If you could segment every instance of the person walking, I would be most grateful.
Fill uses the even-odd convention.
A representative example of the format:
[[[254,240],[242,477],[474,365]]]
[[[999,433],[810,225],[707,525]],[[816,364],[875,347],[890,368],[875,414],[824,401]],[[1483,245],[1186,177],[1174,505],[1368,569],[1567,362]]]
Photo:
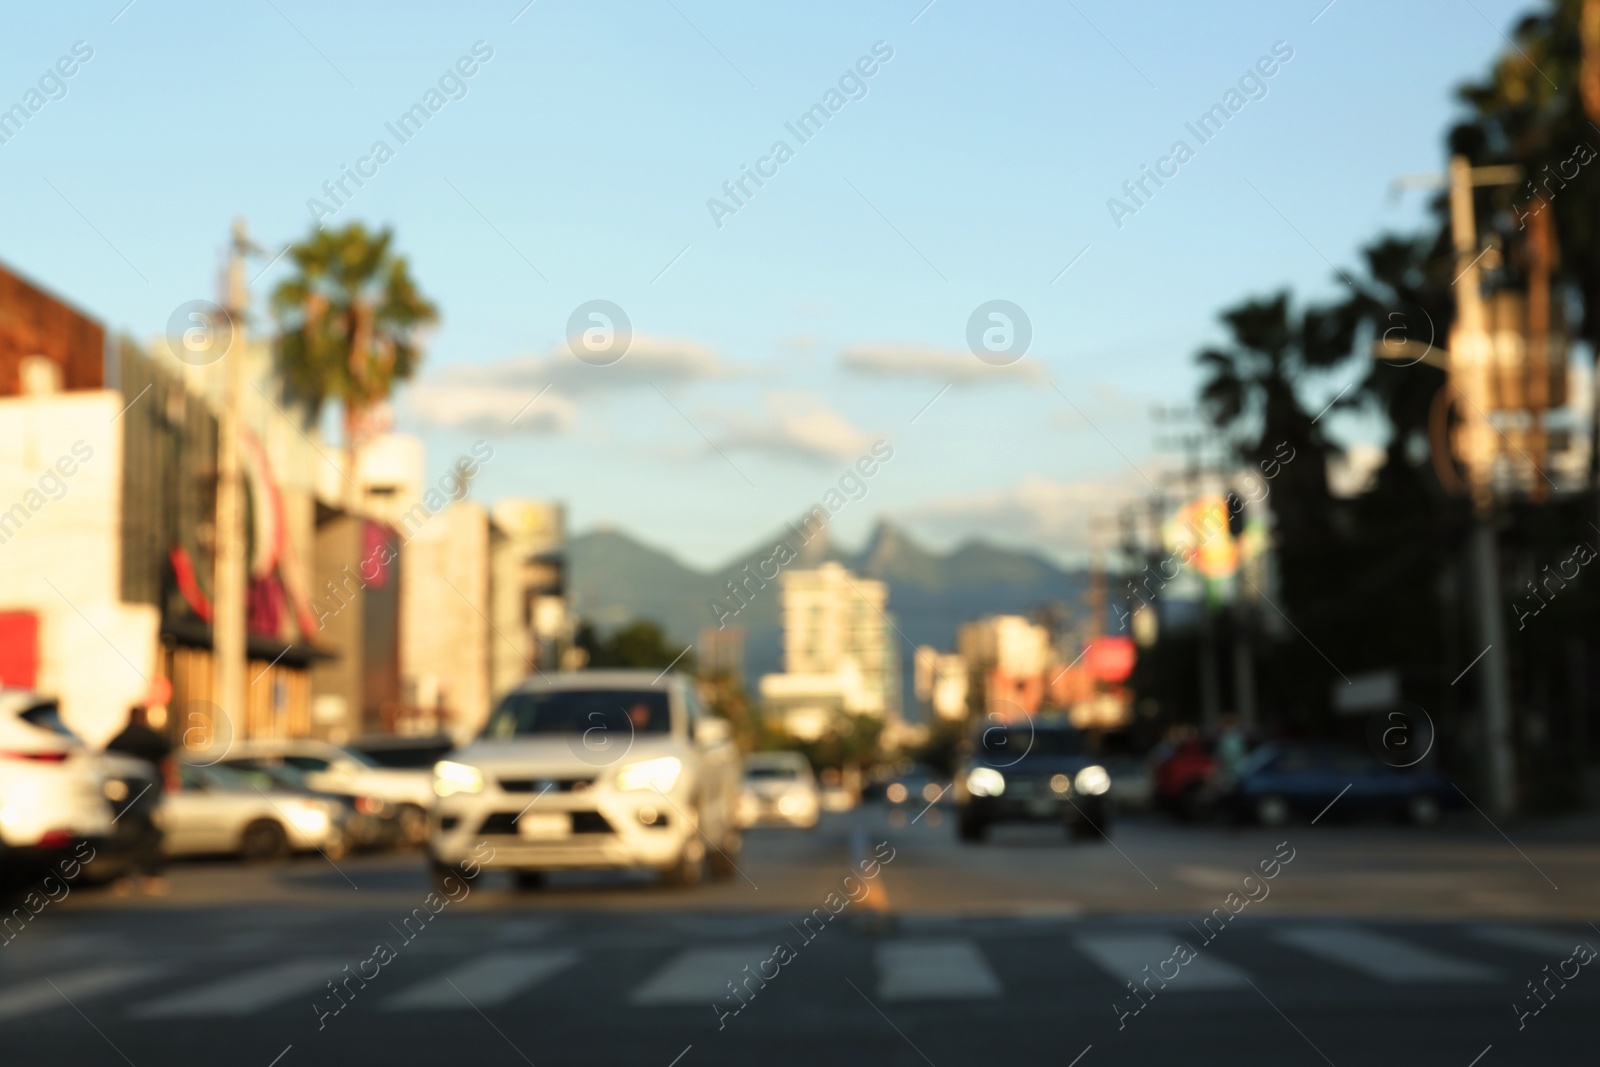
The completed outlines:
[[[106,750],[141,760],[151,765],[156,773],[156,790],[165,791],[171,781],[174,770],[172,745],[163,735],[150,726],[146,707],[140,704],[130,707],[127,725],[106,745]],[[168,884],[163,872],[162,833],[153,816],[158,802],[140,805],[136,797],[122,813],[134,822],[129,831],[137,834],[133,872],[138,878],[140,889],[146,894],[159,896],[167,894]],[[133,879],[125,876],[113,883],[113,891],[120,895],[128,895],[134,887]]]

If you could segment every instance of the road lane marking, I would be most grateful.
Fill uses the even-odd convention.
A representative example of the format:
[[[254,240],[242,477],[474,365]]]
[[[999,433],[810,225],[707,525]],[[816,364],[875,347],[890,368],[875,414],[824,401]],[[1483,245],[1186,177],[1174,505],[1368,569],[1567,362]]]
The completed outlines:
[[[387,1010],[430,1009],[461,1010],[464,994],[473,1004],[493,1006],[506,1002],[528,987],[547,978],[576,963],[579,954],[571,950],[551,950],[547,951],[493,953],[473,961],[436,978],[417,984],[386,1000],[384,1006]]]
[[[1118,981],[1140,983],[1153,976],[1158,984],[1151,991],[1174,992],[1248,988],[1249,984],[1244,972],[1207,954],[1203,947],[1196,949],[1194,958],[1181,965],[1176,978],[1164,979],[1160,972],[1160,965],[1173,958],[1177,945],[1193,945],[1179,938],[1156,935],[1100,936],[1078,936],[1072,940],[1077,948]]]
[[[341,976],[344,961],[324,960],[298,960],[250,972],[233,979],[209,984],[134,1007],[129,1013],[130,1017],[140,1019],[221,1016],[244,1016],[271,1006],[298,994],[324,991],[327,983]]]
[[[890,1001],[993,998],[1001,995],[1002,987],[974,942],[966,940],[906,940],[879,945],[876,952],[879,979],[878,990],[880,997]]]
[[[769,943],[751,944],[683,950],[629,995],[630,1002],[636,1005],[694,1004],[699,1005],[727,999],[734,995],[728,987],[731,982],[745,999],[760,991],[764,983],[757,965],[773,956],[775,945]]]
[[[1312,954],[1392,983],[1453,982],[1480,982],[1492,980],[1498,975],[1494,969],[1478,963],[1449,956],[1383,935],[1352,927],[1329,926],[1294,928],[1277,932],[1274,939]]]
[[[144,980],[153,973],[152,969],[138,966],[107,965],[51,976],[49,983],[42,978],[12,984],[0,989],[0,1021],[36,1013],[63,1003],[63,996],[77,1000],[117,990]]]
[[[1538,954],[1564,956],[1572,954],[1580,939],[1576,936],[1556,933],[1540,928],[1500,925],[1486,925],[1472,928],[1470,932],[1474,938],[1489,943],[1519,949]]]

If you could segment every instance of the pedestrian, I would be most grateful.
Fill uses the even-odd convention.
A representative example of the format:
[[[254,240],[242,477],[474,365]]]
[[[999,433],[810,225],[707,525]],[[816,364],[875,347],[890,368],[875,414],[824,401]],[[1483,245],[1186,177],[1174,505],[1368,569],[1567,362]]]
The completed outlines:
[[[106,751],[128,756],[149,763],[155,771],[157,793],[165,790],[174,773],[171,743],[149,724],[147,708],[141,703],[130,707],[127,726],[106,745]],[[162,832],[152,816],[157,804],[144,805],[134,811],[136,797],[123,812],[134,823],[125,832],[135,835],[133,873],[138,877],[140,889],[146,894],[159,896],[167,894],[168,884],[163,872]],[[128,895],[135,886],[132,878],[125,876],[116,880],[112,889],[119,895]]]

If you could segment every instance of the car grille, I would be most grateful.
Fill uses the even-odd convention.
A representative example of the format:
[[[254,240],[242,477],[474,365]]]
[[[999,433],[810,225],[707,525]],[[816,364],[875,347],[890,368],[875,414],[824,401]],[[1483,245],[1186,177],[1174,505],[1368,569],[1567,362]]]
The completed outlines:
[[[584,791],[592,786],[594,778],[565,778],[543,779],[533,778],[519,779],[501,778],[498,784],[503,791],[511,793],[575,793]]]
[[[597,811],[574,811],[570,813],[573,834],[613,834],[615,830],[606,818]],[[486,816],[478,831],[486,835],[514,835],[518,834],[517,823],[520,812],[500,812]]]

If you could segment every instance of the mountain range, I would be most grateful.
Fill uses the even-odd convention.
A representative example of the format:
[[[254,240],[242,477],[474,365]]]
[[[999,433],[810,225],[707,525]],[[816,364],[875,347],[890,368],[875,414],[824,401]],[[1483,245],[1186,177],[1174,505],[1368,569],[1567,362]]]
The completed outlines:
[[[926,645],[953,651],[959,624],[990,614],[1036,615],[1042,610],[1077,614],[1089,579],[1085,570],[1064,570],[1037,554],[972,540],[943,554],[930,550],[882,520],[858,552],[830,544],[824,532],[806,546],[788,568],[814,566],[829,559],[857,573],[887,582],[889,589],[888,611],[901,634],[900,655],[908,704],[913,646]],[[715,571],[701,571],[616,529],[597,529],[573,537],[568,545],[569,593],[576,614],[605,630],[642,618],[660,623],[674,642],[685,645],[695,642],[702,627],[716,625],[713,599],[732,605],[725,586],[747,565],[769,558],[780,533]],[[732,620],[745,627],[744,676],[752,689],[760,675],[782,670],[778,582],[771,582]]]

